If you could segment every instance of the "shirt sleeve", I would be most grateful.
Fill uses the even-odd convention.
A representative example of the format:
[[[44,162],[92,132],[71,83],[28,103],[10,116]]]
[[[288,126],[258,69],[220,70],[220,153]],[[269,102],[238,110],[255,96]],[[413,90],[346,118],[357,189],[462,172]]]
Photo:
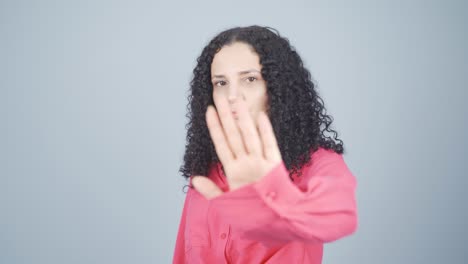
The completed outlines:
[[[175,247],[173,255],[173,263],[175,264],[186,263],[185,250],[186,243],[185,238],[186,216],[186,214],[188,206],[188,202],[190,193],[190,188],[185,197],[182,213],[180,220]]]
[[[355,193],[357,183],[355,178],[345,163],[342,155],[325,149],[324,154],[317,157],[309,167],[303,170],[303,175],[299,177],[298,183],[293,183],[283,161],[258,181],[212,199],[212,205],[242,233],[244,238],[258,241],[271,245],[293,241],[301,241],[307,243],[322,243],[331,242],[353,233],[357,228],[357,211]]]

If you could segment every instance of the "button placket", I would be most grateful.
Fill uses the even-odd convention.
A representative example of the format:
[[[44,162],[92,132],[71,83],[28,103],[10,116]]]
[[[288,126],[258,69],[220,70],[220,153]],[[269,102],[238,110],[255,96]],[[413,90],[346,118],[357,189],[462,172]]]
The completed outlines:
[[[212,237],[214,244],[213,250],[214,249],[215,250],[216,258],[217,260],[225,259],[225,255],[226,247],[227,247],[230,236],[230,225],[225,223],[221,223],[215,227],[211,230],[217,233],[213,233]],[[213,210],[213,214],[212,217],[217,217],[215,212]],[[212,205],[211,202],[210,205]]]
[[[228,263],[232,263],[232,261],[230,253],[230,249],[232,241],[231,225],[227,225],[226,227],[228,232],[226,233],[228,234],[225,245],[225,249],[224,250],[226,258],[228,261]]]
[[[229,239],[229,228],[227,225],[223,225],[218,234],[218,239],[216,249],[216,253],[218,257],[218,259],[223,259],[225,258],[225,254],[227,243]]]

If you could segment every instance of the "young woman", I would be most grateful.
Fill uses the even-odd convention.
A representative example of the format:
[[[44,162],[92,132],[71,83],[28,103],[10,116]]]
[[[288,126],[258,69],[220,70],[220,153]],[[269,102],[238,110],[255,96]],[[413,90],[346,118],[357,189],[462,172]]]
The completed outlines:
[[[326,114],[324,103],[317,93],[309,72],[290,43],[275,30],[269,27],[252,26],[233,28],[220,33],[203,49],[193,73],[189,98],[186,153],[180,171],[190,182],[180,222],[173,262],[178,263],[321,263],[324,243],[331,242],[354,233],[357,228],[357,209],[355,196],[356,180],[343,159],[343,142],[337,138],[337,132],[331,129],[332,117]]]

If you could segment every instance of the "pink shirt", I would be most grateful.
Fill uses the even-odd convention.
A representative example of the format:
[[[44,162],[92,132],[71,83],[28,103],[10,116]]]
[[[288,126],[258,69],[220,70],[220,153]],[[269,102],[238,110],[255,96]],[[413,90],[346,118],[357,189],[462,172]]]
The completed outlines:
[[[342,155],[320,147],[312,156],[313,164],[302,169],[303,175],[292,180],[283,162],[258,181],[222,195],[210,200],[206,199],[193,188],[188,188],[178,232],[173,259],[173,263],[307,263],[317,264],[322,262],[323,244],[350,235],[357,230],[357,211],[355,193],[357,181],[345,163]],[[228,191],[227,182],[219,163],[210,169],[208,177],[212,180],[224,191]]]

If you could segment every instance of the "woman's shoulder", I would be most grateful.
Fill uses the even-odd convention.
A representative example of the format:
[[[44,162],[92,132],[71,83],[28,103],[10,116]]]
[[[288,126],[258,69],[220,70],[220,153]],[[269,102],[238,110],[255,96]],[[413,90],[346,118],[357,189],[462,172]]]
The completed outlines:
[[[343,154],[335,152],[333,149],[327,149],[323,147],[320,147],[314,151],[311,151],[311,159],[307,166],[304,167],[304,169],[310,171],[314,171],[324,167],[325,166],[332,166],[336,169],[346,169],[346,164],[344,159]]]
[[[343,154],[335,152],[333,149],[327,149],[324,147],[318,147],[315,151],[311,150],[311,160],[315,159],[316,160],[321,159],[334,160],[339,159],[337,160],[343,159]]]

